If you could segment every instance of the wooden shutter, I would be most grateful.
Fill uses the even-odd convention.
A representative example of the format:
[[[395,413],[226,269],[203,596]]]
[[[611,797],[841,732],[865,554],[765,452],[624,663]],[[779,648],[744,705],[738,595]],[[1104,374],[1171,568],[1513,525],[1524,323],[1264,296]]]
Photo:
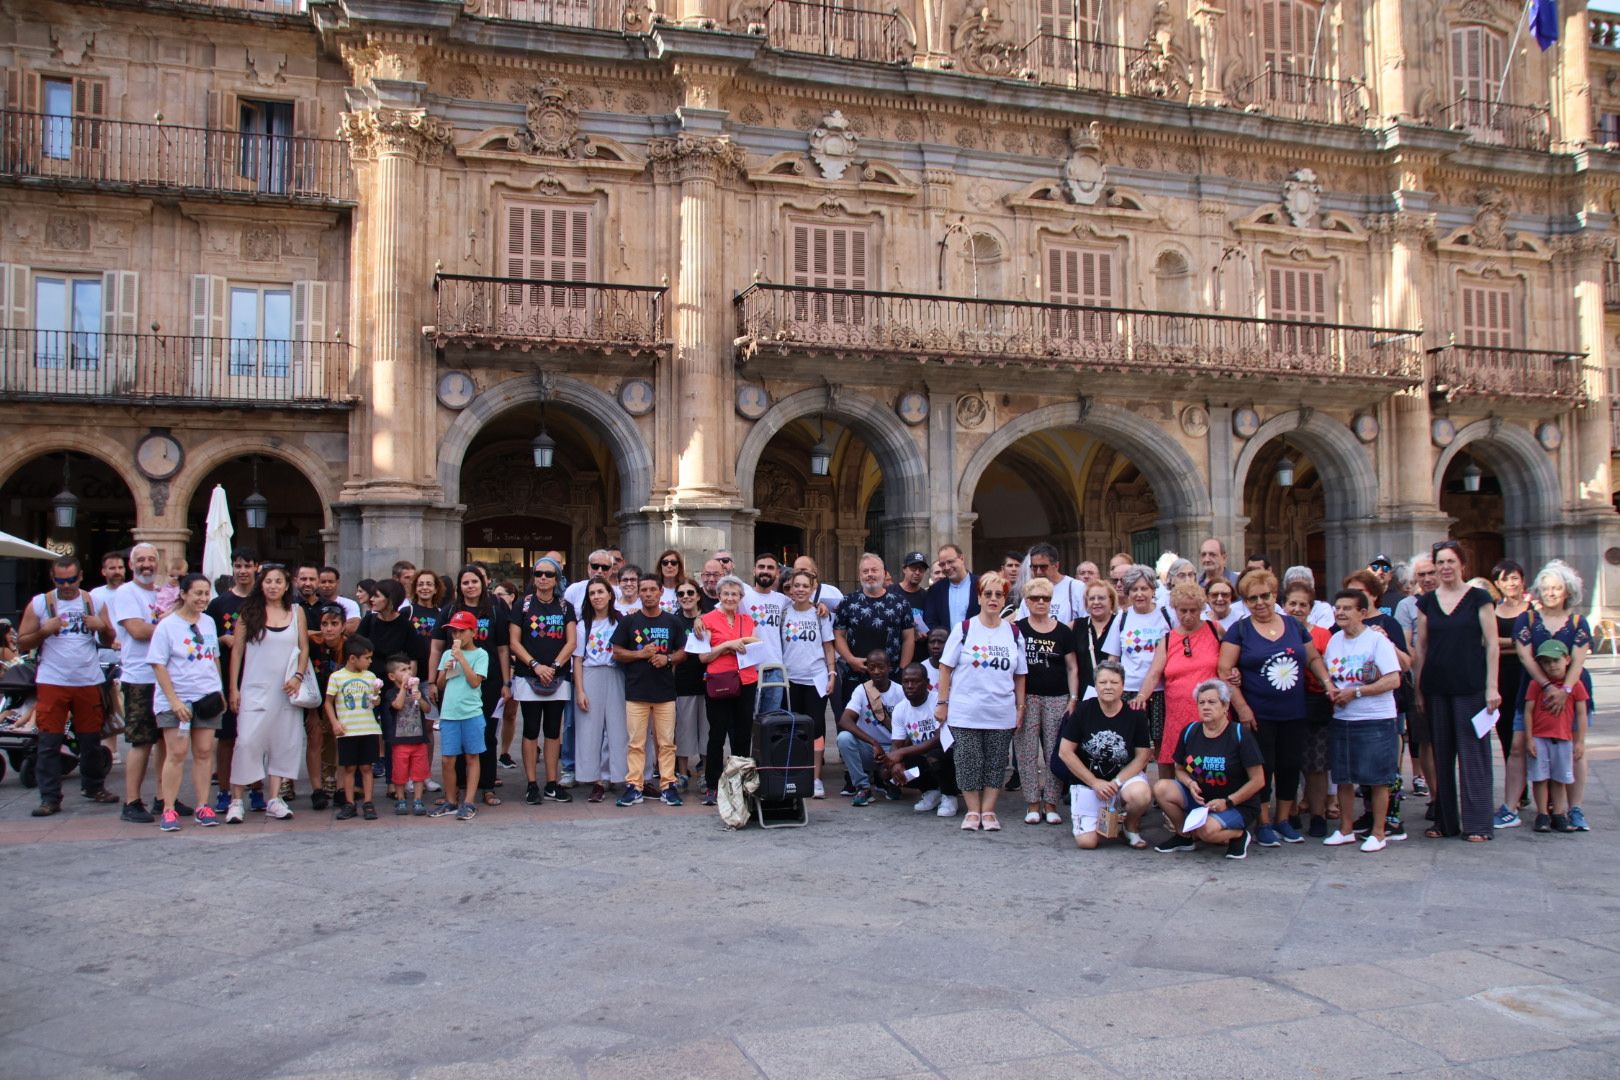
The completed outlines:
[[[322,281],[302,280],[293,282],[291,293],[291,344],[272,347],[284,350],[290,361],[285,366],[292,379],[291,395],[296,400],[323,399],[327,397],[327,368],[336,358],[328,355],[329,331],[328,284]]]
[[[224,277],[197,273],[192,279],[189,315],[193,368],[191,380],[194,393],[206,395],[210,386],[225,377],[224,359],[228,352],[228,344],[225,340],[227,312],[227,283]]]
[[[1501,36],[1487,27],[1474,25],[1454,28],[1451,33],[1452,85],[1453,99],[1466,98],[1487,103],[1496,97],[1498,83],[1502,75],[1505,62],[1506,46]]]
[[[1268,314],[1271,319],[1291,322],[1326,323],[1328,310],[1328,286],[1326,269],[1304,267],[1274,267],[1269,268],[1267,294]],[[1273,340],[1276,347],[1305,352],[1320,352],[1326,348],[1326,334],[1297,327],[1276,327]]]
[[[328,340],[328,286],[324,281],[294,281],[292,289],[292,340],[304,342],[323,342]]]
[[[100,122],[106,118],[108,89],[106,80],[98,78],[74,77],[73,82],[74,111],[73,144],[76,151],[102,151],[106,125]]]
[[[1518,320],[1516,314],[1516,297],[1512,289],[1469,285],[1462,287],[1461,337],[1463,345],[1490,348],[1513,348],[1516,344],[1515,334]]]
[[[508,277],[570,281],[590,280],[591,248],[591,215],[588,207],[511,203],[507,205],[505,266]],[[526,301],[524,286],[513,285],[506,289],[507,304],[531,303],[580,308],[585,306],[585,290],[529,286]]]
[[[240,108],[235,94],[223,91],[211,91],[207,94],[204,141],[201,154],[193,155],[207,163],[209,174],[205,182],[208,187],[238,187],[237,177],[242,145]]]
[[[4,166],[8,172],[29,173],[38,172],[43,138],[43,120],[39,115],[41,108],[41,82],[37,73],[8,68],[5,72],[5,109],[26,114],[6,117],[4,147],[5,159]]]
[[[1100,308],[1114,308],[1118,277],[1113,252],[1097,249],[1054,247],[1048,253],[1048,298],[1055,303]],[[1058,314],[1059,331],[1068,336],[1080,335],[1089,340],[1110,340],[1114,335],[1113,317],[1097,311],[1074,312],[1069,311]]]
[[[0,386],[13,387],[20,386],[27,375],[33,336],[30,317],[30,270],[28,266],[13,264],[0,264],[0,309],[3,313],[4,329],[0,336]]]
[[[138,273],[134,271],[108,271],[103,273],[102,290],[102,330],[104,335],[101,354],[108,367],[109,376],[115,389],[128,389],[133,387],[138,374],[136,366],[138,357]]]
[[[865,290],[869,287],[868,266],[868,232],[862,228],[813,224],[795,224],[793,234],[793,285],[821,290]],[[845,293],[824,292],[805,296],[801,294],[796,300],[797,318],[837,324],[864,325],[866,298]]]

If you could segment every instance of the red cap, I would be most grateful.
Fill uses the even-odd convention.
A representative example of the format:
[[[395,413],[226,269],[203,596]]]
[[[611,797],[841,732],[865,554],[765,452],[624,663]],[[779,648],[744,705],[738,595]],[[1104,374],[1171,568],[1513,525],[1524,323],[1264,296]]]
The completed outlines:
[[[458,611],[448,621],[446,625],[451,629],[462,630],[474,630],[478,627],[476,618],[470,611]]]

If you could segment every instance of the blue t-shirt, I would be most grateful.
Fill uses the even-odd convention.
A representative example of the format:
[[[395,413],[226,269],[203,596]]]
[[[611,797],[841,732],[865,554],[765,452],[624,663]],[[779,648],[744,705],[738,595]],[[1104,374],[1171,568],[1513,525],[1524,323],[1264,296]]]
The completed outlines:
[[[456,662],[453,652],[447,648],[440,660],[440,670],[450,672],[445,684],[441,706],[441,716],[450,720],[460,720],[485,716],[482,690],[469,685],[460,664]],[[484,649],[476,648],[463,650],[463,654],[474,673],[484,677],[484,682],[488,682],[489,654]]]
[[[1302,720],[1305,715],[1305,672],[1309,639],[1296,619],[1280,615],[1283,631],[1276,641],[1269,640],[1255,630],[1250,619],[1239,620],[1226,633],[1224,641],[1240,647],[1238,666],[1242,680],[1242,693],[1258,720],[1289,721]]]

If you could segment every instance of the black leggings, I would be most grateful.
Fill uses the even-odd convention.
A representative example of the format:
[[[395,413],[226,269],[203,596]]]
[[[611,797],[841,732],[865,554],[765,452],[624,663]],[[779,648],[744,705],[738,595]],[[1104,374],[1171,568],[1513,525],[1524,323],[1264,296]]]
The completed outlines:
[[[748,756],[750,752],[756,688],[755,684],[744,684],[738,697],[725,699],[707,698],[706,708],[709,725],[709,735],[705,758],[705,788],[711,790],[716,789],[725,763],[725,746],[729,737],[732,756]]]
[[[562,699],[552,701],[519,702],[523,721],[523,739],[527,741],[539,741],[543,729],[544,738],[550,742],[561,739],[566,701]]]
[[[1258,737],[1265,768],[1265,786],[1260,793],[1261,805],[1269,805],[1274,790],[1278,801],[1295,802],[1297,795],[1300,776],[1303,765],[1307,725],[1303,720],[1275,721],[1260,719],[1258,723]]]
[[[810,722],[813,739],[824,739],[826,730],[826,710],[827,698],[817,693],[815,686],[794,683],[789,685],[789,708],[794,713],[806,716]]]

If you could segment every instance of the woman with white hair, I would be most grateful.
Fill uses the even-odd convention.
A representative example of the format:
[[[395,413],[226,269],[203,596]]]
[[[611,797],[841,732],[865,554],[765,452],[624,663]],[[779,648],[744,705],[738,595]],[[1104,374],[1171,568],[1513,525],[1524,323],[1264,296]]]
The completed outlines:
[[[1169,613],[1157,601],[1158,578],[1152,567],[1136,564],[1123,569],[1119,588],[1127,603],[1111,625],[1103,644],[1103,652],[1110,658],[1120,661],[1125,671],[1124,692],[1135,708],[1134,699],[1144,684],[1160,640],[1175,625]],[[1163,733],[1165,706],[1163,694],[1161,690],[1152,694],[1146,704],[1152,745],[1158,749]]]
[[[1560,710],[1578,681],[1592,695],[1591,677],[1584,667],[1590,655],[1592,638],[1589,623],[1578,611],[1584,590],[1582,580],[1570,565],[1559,559],[1552,559],[1536,575],[1529,590],[1534,607],[1519,616],[1514,629],[1515,647],[1528,679],[1521,685],[1513,729],[1515,733],[1524,731],[1523,705],[1531,681],[1542,687],[1542,700],[1549,710]],[[1536,651],[1547,640],[1561,641],[1569,650],[1569,665],[1561,684],[1552,683],[1536,658]],[[1581,807],[1587,776],[1585,757],[1574,761],[1575,781],[1568,792],[1570,824],[1578,831],[1591,831]],[[1588,701],[1589,724],[1595,704]]]
[[[1284,572],[1281,584],[1281,590],[1284,597],[1288,595],[1291,586],[1298,582],[1304,582],[1310,586],[1313,598],[1311,609],[1305,620],[1308,626],[1332,630],[1336,627],[1336,618],[1333,605],[1321,600],[1319,590],[1317,590],[1313,572],[1310,567],[1298,565],[1288,567]]]
[[[1218,678],[1200,683],[1193,692],[1200,720],[1184,729],[1175,752],[1176,776],[1154,784],[1154,796],[1172,829],[1172,835],[1155,849],[1163,853],[1195,851],[1198,842],[1227,845],[1226,857],[1237,861],[1246,858],[1252,828],[1259,815],[1259,793],[1265,785],[1264,762],[1256,739],[1231,720],[1232,687]],[[1187,818],[1199,808],[1208,816],[1191,830],[1183,831]]]

